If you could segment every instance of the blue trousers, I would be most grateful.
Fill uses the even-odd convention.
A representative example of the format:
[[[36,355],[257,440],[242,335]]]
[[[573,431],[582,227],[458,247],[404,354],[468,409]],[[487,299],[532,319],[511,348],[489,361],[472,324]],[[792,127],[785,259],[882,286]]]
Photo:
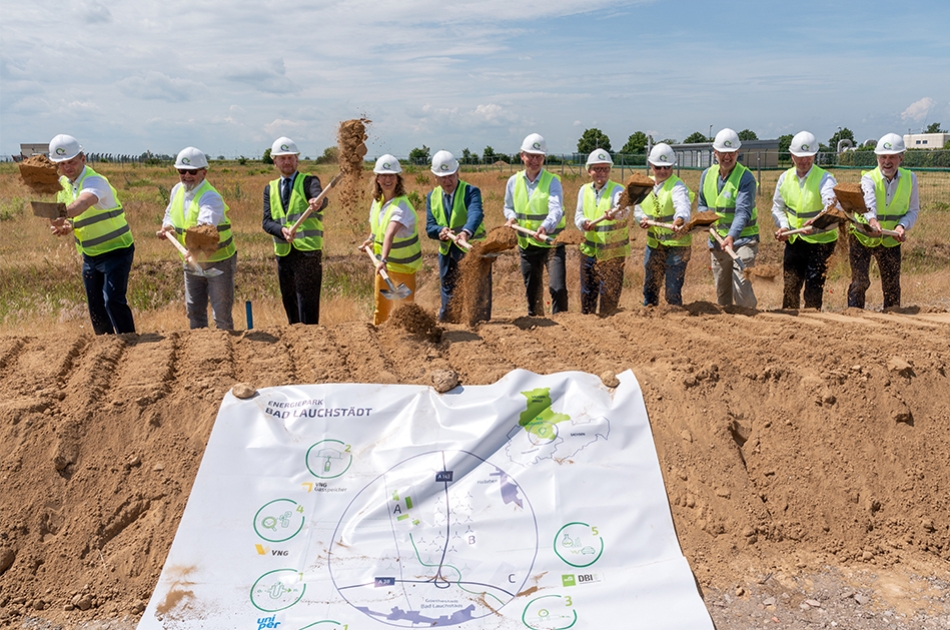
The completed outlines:
[[[126,248],[115,250],[96,256],[83,255],[82,277],[85,289],[92,326],[96,335],[134,333],[135,329],[132,313],[127,303],[126,296],[129,276],[134,256],[134,244]]]
[[[645,273],[643,293],[645,306],[655,306],[659,304],[660,282],[665,278],[665,295],[667,303],[673,305],[682,305],[682,289],[685,279],[686,269],[691,253],[691,247],[669,247],[661,244],[656,248],[646,246],[644,254],[644,261]]]

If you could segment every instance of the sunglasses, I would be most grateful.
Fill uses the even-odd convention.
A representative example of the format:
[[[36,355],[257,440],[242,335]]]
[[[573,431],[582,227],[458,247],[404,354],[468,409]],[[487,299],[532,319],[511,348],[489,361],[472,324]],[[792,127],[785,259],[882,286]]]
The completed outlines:
[[[672,166],[663,166],[651,165],[654,169],[659,170],[668,170],[672,169]]]
[[[197,174],[199,170],[203,170],[201,169],[176,169],[177,171],[180,175],[193,174]]]

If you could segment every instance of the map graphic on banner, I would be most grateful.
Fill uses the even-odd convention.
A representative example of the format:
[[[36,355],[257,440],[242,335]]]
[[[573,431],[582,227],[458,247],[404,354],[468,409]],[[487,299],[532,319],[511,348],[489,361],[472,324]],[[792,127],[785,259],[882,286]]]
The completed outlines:
[[[235,628],[301,630],[424,628],[559,630],[569,628],[713,628],[676,538],[643,399],[634,374],[625,371],[616,390],[608,390],[596,376],[574,372],[542,376],[517,369],[491,386],[461,387],[441,396],[427,386],[335,384],[267,388],[245,401],[228,394],[223,401],[175,539],[139,628]]]

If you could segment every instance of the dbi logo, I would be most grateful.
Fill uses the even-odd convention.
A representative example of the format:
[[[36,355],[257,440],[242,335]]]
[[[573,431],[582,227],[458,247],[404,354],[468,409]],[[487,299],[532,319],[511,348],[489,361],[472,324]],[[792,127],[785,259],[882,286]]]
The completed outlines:
[[[269,617],[257,618],[258,630],[271,629],[277,628],[281,623],[276,621],[276,614]]]

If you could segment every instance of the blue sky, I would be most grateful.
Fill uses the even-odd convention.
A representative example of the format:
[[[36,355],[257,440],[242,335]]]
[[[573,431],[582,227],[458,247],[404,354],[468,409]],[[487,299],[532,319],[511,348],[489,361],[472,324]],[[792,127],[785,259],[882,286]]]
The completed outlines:
[[[594,126],[607,133],[615,150],[636,130],[679,141],[695,131],[750,128],[762,139],[807,129],[826,142],[839,125],[851,128],[859,141],[940,122],[950,128],[950,1],[769,1],[445,0],[325,0],[318,2],[254,0],[125,0],[0,0],[0,154],[18,153],[20,142],[44,142],[61,132],[75,135],[88,151],[138,154],[146,150],[172,154],[190,144],[212,154],[258,156],[280,134],[293,137],[305,155],[315,156],[334,143],[338,121],[363,115],[371,118],[370,156],[388,152],[402,156],[423,144],[433,149],[514,152],[530,131],[544,134],[551,152],[572,153],[583,130]]]

